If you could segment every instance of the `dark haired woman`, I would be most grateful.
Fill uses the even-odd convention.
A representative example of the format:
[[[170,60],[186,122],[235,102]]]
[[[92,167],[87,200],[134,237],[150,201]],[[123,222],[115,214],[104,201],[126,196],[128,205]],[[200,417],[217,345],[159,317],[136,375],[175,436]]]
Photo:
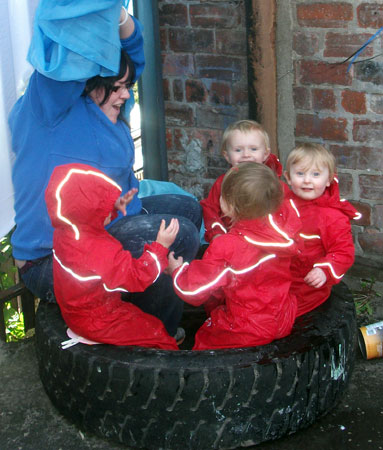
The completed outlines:
[[[119,28],[121,44],[120,69],[118,75],[105,77],[98,75],[86,80],[75,80],[59,81],[39,68],[32,75],[25,93],[14,106],[9,118],[15,160],[12,173],[15,195],[16,228],[12,236],[13,254],[24,283],[34,294],[43,300],[54,301],[52,266],[52,239],[53,231],[44,200],[44,193],[54,167],[72,162],[86,163],[102,171],[118,183],[125,192],[139,185],[133,171],[134,155],[134,146],[130,131],[121,114],[125,102],[130,96],[129,89],[142,72],[144,65],[142,32],[139,23],[122,8],[119,19],[117,13],[115,26]],[[137,258],[142,252],[145,242],[154,241],[162,218],[178,217],[180,225],[180,231],[171,249],[188,260],[193,259],[199,247],[198,229],[201,219],[200,207],[197,202],[187,196],[171,196],[172,202],[162,196],[145,198],[142,202],[136,195],[128,206],[126,216],[117,218],[110,226],[109,231]],[[129,300],[163,320],[169,334],[174,335],[182,312],[182,303],[174,294],[170,277],[164,274],[144,294],[131,294]],[[55,55],[47,44],[44,57],[48,65]],[[89,47],[92,52],[96,34],[98,30],[94,30],[95,36],[89,35]],[[85,2],[72,2],[75,7]],[[122,3],[116,0],[117,7]],[[35,20],[39,20],[38,13]]]

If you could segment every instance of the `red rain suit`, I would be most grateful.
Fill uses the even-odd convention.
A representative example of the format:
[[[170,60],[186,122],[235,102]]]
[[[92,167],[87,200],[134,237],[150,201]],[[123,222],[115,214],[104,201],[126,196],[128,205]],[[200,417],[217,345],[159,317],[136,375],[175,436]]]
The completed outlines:
[[[68,164],[55,167],[45,194],[48,211],[54,228],[53,247],[53,270],[55,295],[65,322],[75,333],[93,341],[117,345],[134,345],[167,349],[178,349],[175,339],[169,336],[160,320],[153,316],[145,313],[133,304],[122,301],[120,297],[121,291],[141,292],[154,282],[159,275],[167,266],[167,257],[168,249],[155,242],[145,246],[143,256],[134,260],[129,251],[123,250],[122,245],[105,230],[104,221],[110,212],[114,211],[114,203],[121,193],[119,186],[95,168],[81,164]]]
[[[351,229],[350,220],[362,217],[350,203],[344,200],[340,200],[338,183],[335,179],[319,198],[309,201],[299,198],[290,190],[285,190],[285,196],[292,199],[299,212],[302,223],[301,237],[303,238],[304,248],[303,252],[292,260],[291,270],[293,277],[291,292],[296,295],[298,304],[297,315],[301,315],[319,306],[329,297],[333,285],[340,282],[341,278],[352,265],[354,261],[354,247]],[[327,277],[326,283],[321,288],[314,288],[304,282],[304,277],[315,267],[320,267],[325,273]]]
[[[221,185],[225,174],[224,174],[217,178],[210,191],[207,198],[200,201],[201,206],[202,206],[205,229],[205,233],[204,237],[207,242],[211,242],[215,235],[221,235],[227,232],[230,227],[230,220],[226,217],[223,216],[220,206]],[[269,167],[280,177],[282,174],[282,166],[277,158],[274,154],[270,154],[264,164]]]
[[[296,314],[296,298],[289,290],[291,282],[290,267],[291,258],[298,250],[293,238],[300,229],[300,221],[288,202],[284,204],[278,213],[260,219],[242,220],[234,224],[228,233],[214,239],[204,254],[203,259],[184,264],[173,273],[175,292],[187,303],[197,306],[212,300],[212,294],[218,305],[220,299],[222,303],[211,311],[210,316],[196,333],[194,350],[199,350],[263,345],[290,333]]]

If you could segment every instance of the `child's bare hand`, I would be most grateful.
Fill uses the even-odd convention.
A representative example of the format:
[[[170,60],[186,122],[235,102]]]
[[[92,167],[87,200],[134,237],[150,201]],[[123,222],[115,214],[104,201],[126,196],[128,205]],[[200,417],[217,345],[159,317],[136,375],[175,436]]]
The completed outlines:
[[[172,245],[175,240],[176,237],[179,230],[179,223],[177,219],[173,218],[172,218],[167,228],[164,221],[166,220],[162,220],[161,223],[160,228],[157,235],[156,242],[161,243],[164,247],[168,248]]]
[[[170,275],[179,267],[183,264],[183,258],[184,257],[180,256],[177,258],[175,258],[174,253],[174,251],[173,251],[169,253],[168,257],[168,261],[169,265],[168,266],[165,270],[165,274],[166,273]]]
[[[137,188],[133,188],[128,191],[128,192],[121,196],[117,199],[114,206],[116,210],[120,211],[125,217],[126,214],[126,207],[132,200],[135,195],[138,191],[138,189]]]
[[[323,286],[327,279],[325,272],[321,269],[317,267],[317,268],[312,269],[306,276],[304,280],[308,285],[313,287],[315,288],[319,288]]]

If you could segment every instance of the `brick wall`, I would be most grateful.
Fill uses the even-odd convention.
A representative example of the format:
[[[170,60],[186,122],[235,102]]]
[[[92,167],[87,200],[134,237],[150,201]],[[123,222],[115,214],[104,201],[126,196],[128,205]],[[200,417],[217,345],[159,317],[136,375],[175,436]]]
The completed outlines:
[[[351,55],[383,26],[383,3],[376,1],[363,2],[350,0],[321,2],[309,1],[291,1],[293,24],[293,52],[294,76],[293,87],[296,122],[295,131],[295,141],[313,141],[320,142],[327,146],[336,155],[340,181],[341,193],[350,200],[363,215],[363,219],[353,225],[357,254],[368,259],[382,262],[383,246],[383,58],[383,33],[371,42],[348,71],[348,63],[339,64]]]
[[[348,72],[346,63],[340,64],[356,50],[383,25],[383,4],[379,1],[338,1],[282,0],[288,15],[278,16],[278,21],[290,21],[289,78],[291,97],[291,105],[288,109],[291,145],[301,141],[320,142],[332,150],[337,159],[342,195],[349,199],[363,214],[363,219],[353,226],[357,253],[362,261],[372,261],[381,266],[383,247],[383,33],[368,46]],[[246,12],[244,0],[230,1],[215,1],[159,0],[160,25],[167,132],[167,143],[170,179],[201,198],[205,196],[212,183],[227,167],[219,152],[219,144],[222,131],[230,122],[248,116]],[[279,141],[279,153],[284,161],[286,150]],[[276,46],[289,42],[287,34],[282,41],[276,39]],[[253,48],[253,55],[262,52],[262,48]],[[283,100],[288,96],[283,92],[277,92]],[[262,0],[252,0],[253,6]],[[276,1],[281,9],[281,0]]]
[[[248,116],[247,60],[245,14],[244,1],[189,1],[183,0],[173,1],[159,0],[160,34],[162,52],[165,106],[167,133],[167,146],[169,166],[169,179],[201,198],[206,195],[212,183],[228,166],[220,155],[219,146],[222,133],[229,123]]]

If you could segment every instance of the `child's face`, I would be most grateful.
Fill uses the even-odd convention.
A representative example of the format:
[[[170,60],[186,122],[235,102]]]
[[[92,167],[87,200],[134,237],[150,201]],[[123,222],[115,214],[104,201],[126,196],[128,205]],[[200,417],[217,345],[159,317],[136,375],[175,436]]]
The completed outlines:
[[[251,162],[264,163],[270,154],[270,148],[266,147],[265,141],[263,136],[258,130],[254,130],[244,133],[238,130],[234,130],[227,142],[227,149],[223,154],[230,165],[234,167],[243,162]]]
[[[304,160],[291,166],[289,173],[285,173],[286,178],[294,193],[299,197],[305,200],[312,200],[316,199],[322,195],[327,187],[330,185],[329,169],[326,167],[313,164],[310,167]]]

